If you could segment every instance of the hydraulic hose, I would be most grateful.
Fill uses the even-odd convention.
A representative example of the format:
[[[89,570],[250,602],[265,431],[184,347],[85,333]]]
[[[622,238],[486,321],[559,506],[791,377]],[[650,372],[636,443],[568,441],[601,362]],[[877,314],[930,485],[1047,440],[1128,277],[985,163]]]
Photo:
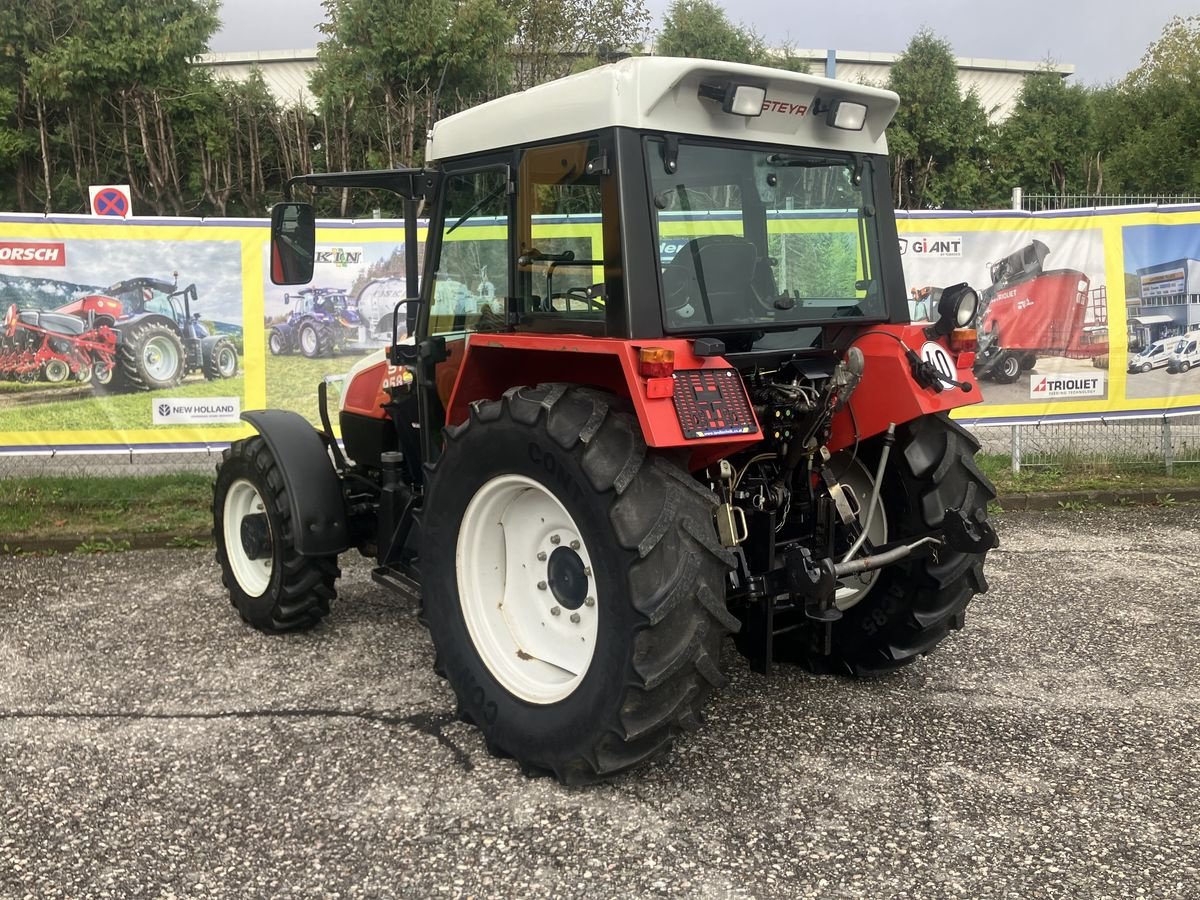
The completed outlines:
[[[859,536],[842,559],[842,564],[848,563],[861,548],[865,542],[876,513],[884,471],[890,455],[891,450],[895,442],[895,423],[890,423],[884,438],[884,444],[876,472],[872,491],[867,510],[867,514]]]

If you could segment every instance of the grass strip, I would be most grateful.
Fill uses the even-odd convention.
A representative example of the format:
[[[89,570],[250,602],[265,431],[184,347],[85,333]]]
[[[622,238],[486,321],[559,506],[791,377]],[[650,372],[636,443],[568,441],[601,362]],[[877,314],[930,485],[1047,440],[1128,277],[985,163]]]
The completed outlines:
[[[119,550],[148,544],[188,547],[208,540],[211,529],[211,474],[178,473],[147,476],[76,477],[48,476],[0,479],[0,553],[11,553],[27,547],[50,544],[88,551]],[[976,461],[997,487],[1002,505],[1006,497],[1031,493],[1107,491],[1148,493],[1168,497],[1172,491],[1200,488],[1200,464],[1178,464],[1169,476],[1162,468],[1135,461],[1114,461],[1104,466],[1093,464],[1083,471],[1064,471],[1054,468],[1027,468],[1014,476],[1009,456],[980,455]]]

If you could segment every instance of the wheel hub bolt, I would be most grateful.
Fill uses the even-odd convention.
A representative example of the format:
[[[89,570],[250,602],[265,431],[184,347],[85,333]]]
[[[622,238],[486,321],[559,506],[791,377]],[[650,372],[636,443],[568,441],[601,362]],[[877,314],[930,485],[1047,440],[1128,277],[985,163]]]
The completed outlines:
[[[539,551],[536,557],[538,561],[546,561],[548,555],[543,551]]]
[[[550,611],[553,616],[559,616],[561,613],[561,608],[558,606],[553,606]]]
[[[543,591],[547,589],[547,582],[543,581],[539,581],[537,584],[538,589]]]
[[[588,607],[593,607],[595,604],[595,599],[589,596],[585,599],[584,604]]]
[[[559,535],[556,534],[551,536],[550,540],[551,544],[555,545],[559,544],[561,539]]]
[[[580,624],[581,618],[578,612],[573,612],[570,617],[570,621],[575,624]]]
[[[569,545],[572,550],[578,551],[581,546],[580,541],[576,540],[572,540]]]
[[[584,575],[589,578],[593,577],[592,576],[592,570],[590,566],[584,567]]]

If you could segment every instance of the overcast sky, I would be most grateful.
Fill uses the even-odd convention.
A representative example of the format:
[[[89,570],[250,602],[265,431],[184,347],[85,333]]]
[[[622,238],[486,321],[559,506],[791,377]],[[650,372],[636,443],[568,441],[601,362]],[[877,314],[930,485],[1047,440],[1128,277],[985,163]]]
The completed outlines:
[[[726,7],[735,9],[729,17],[753,28],[772,45],[788,43],[799,48],[900,52],[917,29],[925,25],[949,41],[958,56],[1066,63],[1076,66],[1075,79],[1089,85],[1115,80],[1137,65],[1146,47],[1157,38],[1171,16],[1196,13],[1196,0],[984,0],[864,0],[843,4],[797,0],[785,5],[775,0],[723,0]],[[214,38],[212,48],[216,52],[312,48],[321,38],[315,27],[324,17],[320,0],[222,0],[223,27]],[[646,0],[657,26],[671,0]]]

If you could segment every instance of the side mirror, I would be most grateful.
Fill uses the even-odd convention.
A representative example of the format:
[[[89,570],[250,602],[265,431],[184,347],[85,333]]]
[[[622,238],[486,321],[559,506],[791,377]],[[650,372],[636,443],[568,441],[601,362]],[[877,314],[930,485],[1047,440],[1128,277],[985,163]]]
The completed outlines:
[[[308,284],[312,279],[315,256],[315,215],[311,205],[303,203],[280,203],[271,208],[271,278],[273,283],[280,285]]]

